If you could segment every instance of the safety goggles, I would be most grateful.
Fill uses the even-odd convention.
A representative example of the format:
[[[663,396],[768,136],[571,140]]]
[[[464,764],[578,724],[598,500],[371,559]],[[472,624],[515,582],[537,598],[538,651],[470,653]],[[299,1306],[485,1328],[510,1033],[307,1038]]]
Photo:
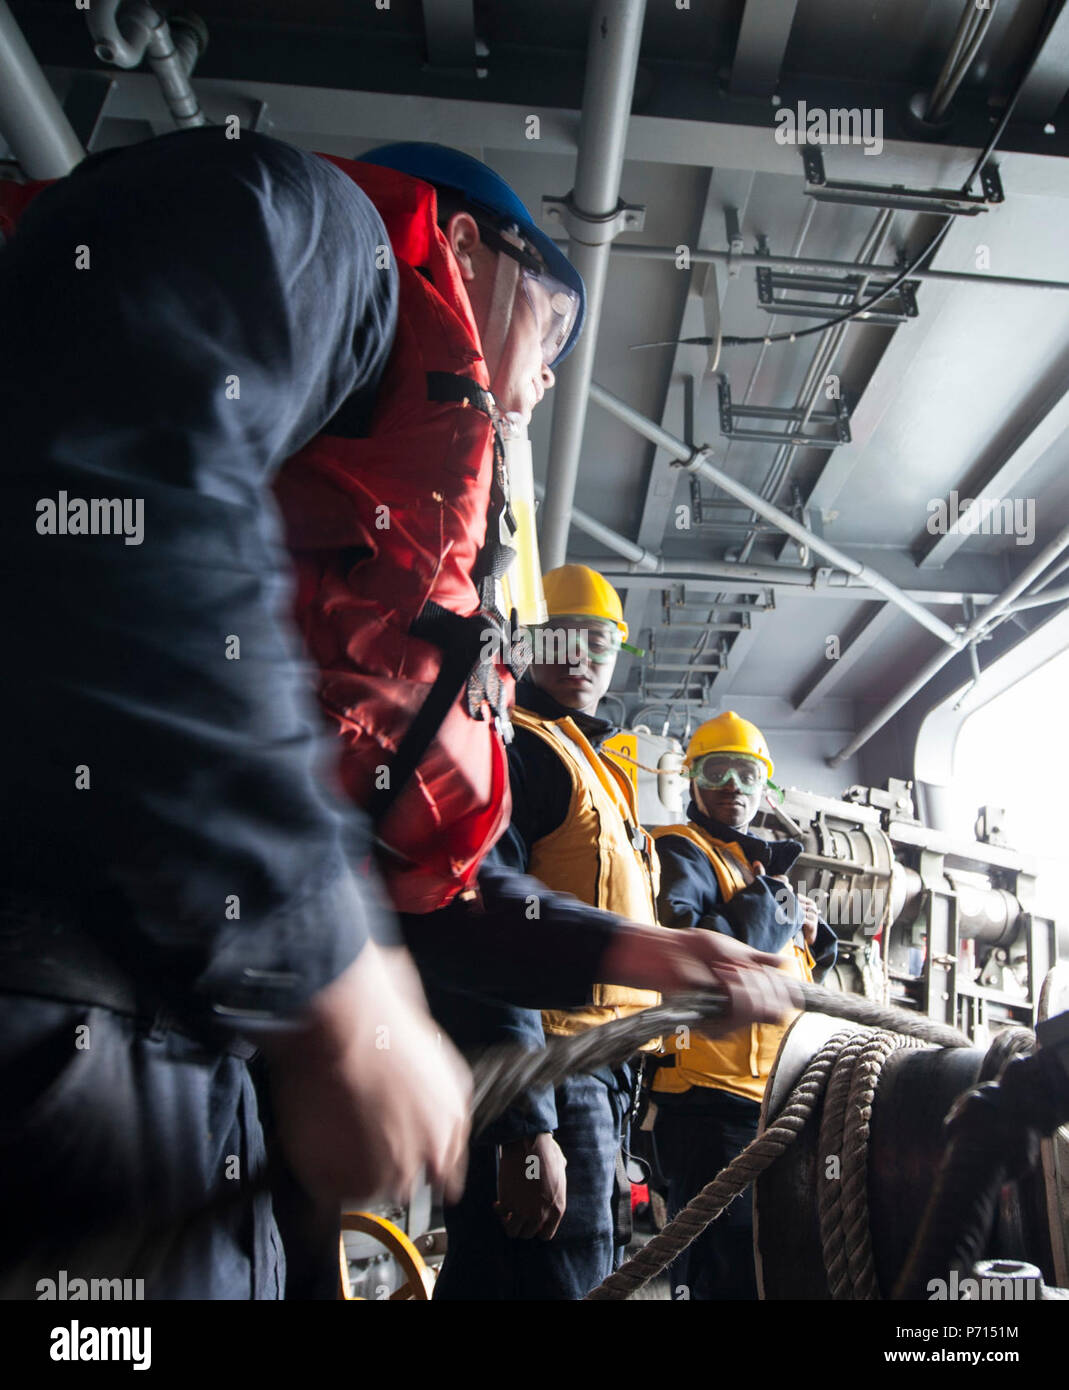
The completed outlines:
[[[681,771],[699,787],[715,791],[732,784],[742,794],[764,793],[776,805],[783,804],[784,791],[768,778],[766,767],[760,760],[737,754],[709,754],[699,760],[692,766]]]
[[[551,665],[577,665],[587,661],[595,665],[603,665],[614,659],[623,645],[620,631],[614,624],[593,622],[582,617],[553,616],[548,623],[533,630],[532,639],[533,658],[536,664]]]
[[[766,768],[759,760],[742,755],[713,753],[699,759],[689,770],[689,776],[701,788],[715,790],[732,784],[741,792],[748,795],[763,789],[768,781]]]

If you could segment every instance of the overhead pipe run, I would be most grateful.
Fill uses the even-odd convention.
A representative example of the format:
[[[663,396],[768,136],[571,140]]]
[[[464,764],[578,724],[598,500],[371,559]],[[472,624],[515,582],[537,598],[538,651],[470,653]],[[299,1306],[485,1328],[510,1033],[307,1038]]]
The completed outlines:
[[[639,572],[656,572],[663,563],[659,557],[616,532],[593,517],[573,507],[570,512],[570,524],[631,562]],[[545,486],[535,482],[535,494],[540,499],[544,499],[546,491]],[[545,563],[546,570],[555,567]]]
[[[645,0],[597,0],[592,12],[574,189],[557,210],[569,234],[569,258],[584,279],[587,293],[586,319],[583,333],[562,372],[555,396],[545,502],[541,512],[540,548],[547,570],[565,563],[571,507],[575,492],[588,398],[612,240],[625,226],[637,231],[642,220],[638,209],[626,210],[619,204],[619,189],[645,10]]]
[[[723,263],[733,268],[764,268],[793,271],[809,271],[836,275],[887,276],[895,273],[897,267],[867,262],[850,262],[808,257],[781,256],[753,253],[734,253],[728,250],[688,249],[691,264]],[[910,271],[909,279],[989,285],[1040,290],[1069,291],[1069,281],[1017,277],[980,273],[916,268]],[[674,246],[651,246],[624,244],[613,247],[613,255],[652,259],[676,260],[681,248]]]
[[[1069,586],[1058,589],[1047,590],[1042,593],[1023,597],[1015,601],[1003,610],[1007,615],[1053,603],[1069,601]]]
[[[23,171],[31,180],[60,179],[85,158],[86,153],[18,25],[5,0],[0,0],[0,131]]]
[[[175,16],[170,22],[145,0],[95,0],[88,14],[88,24],[97,56],[101,61],[126,69],[135,69],[146,55],[178,128],[192,128],[206,125],[206,120],[190,82],[190,74],[206,46],[207,30],[196,16]]]
[[[726,591],[749,592],[757,588],[779,589],[821,597],[877,598],[877,592],[862,580],[845,573],[781,564],[760,565],[699,559],[666,559],[637,544],[588,514],[573,507],[570,519],[574,527],[630,562],[629,568],[614,568],[598,558],[580,557],[577,562],[596,569],[610,579],[625,581],[623,587],[652,588],[659,579],[664,586],[693,584],[708,580],[723,581]],[[960,606],[967,595],[931,590],[903,591],[914,601]],[[969,596],[978,602],[991,602],[996,595],[976,594]],[[540,498],[544,497],[544,485],[535,482],[535,493]]]
[[[945,643],[953,652],[965,645],[965,638],[876,571],[856,560],[798,522],[773,504],[709,462],[706,448],[691,447],[595,383],[590,384],[590,398],[671,454],[688,470],[706,478],[768,520],[793,538],[827,559],[838,568],[879,592]]]
[[[961,643],[971,645],[998,616],[1008,611],[1021,594],[1069,545],[1069,526],[1066,526],[1055,538],[1003,593],[974,618],[961,636]],[[917,694],[955,655],[954,651],[946,650],[936,653],[917,675],[862,728],[855,737],[827,761],[830,768],[838,767],[855,753]]]

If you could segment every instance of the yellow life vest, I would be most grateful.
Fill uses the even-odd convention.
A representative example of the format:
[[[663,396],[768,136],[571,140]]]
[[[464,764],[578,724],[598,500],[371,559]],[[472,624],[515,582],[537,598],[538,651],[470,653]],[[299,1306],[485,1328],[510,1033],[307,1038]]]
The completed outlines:
[[[571,785],[568,812],[561,825],[532,846],[528,872],[555,891],[566,892],[595,907],[639,923],[656,924],[657,860],[652,838],[639,824],[635,791],[625,772],[596,750],[571,718],[549,720],[517,707],[509,714],[516,728],[527,730],[553,749],[567,773]],[[577,1010],[543,1010],[543,1025],[547,1034],[572,1035],[661,1002],[658,993],[606,983],[594,986],[593,1003]],[[646,1048],[657,1048],[660,1040],[653,1040]]]
[[[711,1038],[682,1028],[675,1037],[664,1039],[665,1051],[674,1054],[674,1063],[659,1067],[653,1079],[653,1092],[681,1093],[695,1086],[719,1089],[747,1099],[761,1101],[781,1040],[796,1012],[782,1025],[750,1024],[722,1037]],[[687,825],[657,827],[653,833],[656,839],[669,835],[685,838],[702,850],[714,871],[724,903],[753,881],[754,875],[742,849],[735,843],[720,841],[690,821]],[[783,968],[801,980],[812,982],[814,960],[803,940],[798,935],[782,949]]]

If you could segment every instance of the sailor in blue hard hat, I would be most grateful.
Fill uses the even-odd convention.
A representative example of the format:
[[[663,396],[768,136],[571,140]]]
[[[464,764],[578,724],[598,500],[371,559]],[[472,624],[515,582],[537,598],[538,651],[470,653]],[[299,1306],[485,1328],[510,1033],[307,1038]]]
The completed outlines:
[[[362,162],[385,166],[433,184],[439,193],[439,221],[465,281],[498,407],[503,414],[517,414],[526,422],[555,379],[552,368],[572,349],[580,331],[585,305],[583,280],[554,241],[535,225],[528,210],[508,184],[483,163],[461,152],[434,144],[413,142],[384,146],[359,156]]]

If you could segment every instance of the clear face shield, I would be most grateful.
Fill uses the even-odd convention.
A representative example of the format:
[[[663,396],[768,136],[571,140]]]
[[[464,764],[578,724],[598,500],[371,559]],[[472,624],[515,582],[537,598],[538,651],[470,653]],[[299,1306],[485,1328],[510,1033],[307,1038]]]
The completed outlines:
[[[579,292],[549,274],[540,258],[515,228],[502,229],[479,221],[480,233],[485,244],[499,253],[489,317],[496,331],[493,341],[488,345],[484,340],[484,350],[489,361],[494,361],[503,349],[508,336],[518,288],[530,309],[538,329],[544,367],[552,367],[568,342],[581,306]]]
[[[580,306],[580,301],[577,293],[547,273],[537,273],[528,269],[522,269],[520,279],[521,289],[537,323],[541,342],[543,362],[546,367],[552,367],[569,340]]]
[[[515,229],[503,229],[479,222],[483,242],[499,252],[489,314],[492,331],[482,345],[488,362],[497,362],[505,347],[520,292],[528,305],[537,325],[544,366],[551,367],[569,340],[580,306],[579,294],[546,272],[539,259]],[[510,506],[516,529],[506,541],[516,552],[516,558],[501,582],[501,603],[504,614],[515,610],[521,627],[538,627],[547,620],[537,536],[535,495],[531,447],[522,417],[510,414],[501,418]]]

